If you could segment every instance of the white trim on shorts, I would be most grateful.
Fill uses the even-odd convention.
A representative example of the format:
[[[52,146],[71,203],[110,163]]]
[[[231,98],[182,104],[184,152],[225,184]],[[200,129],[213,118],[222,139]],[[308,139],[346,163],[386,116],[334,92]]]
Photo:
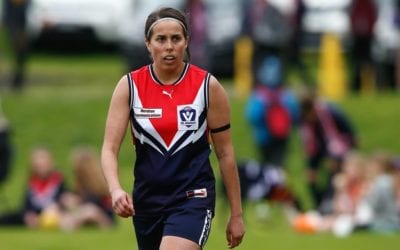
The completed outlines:
[[[211,210],[207,209],[206,212],[207,213],[204,220],[204,223],[201,235],[199,240],[198,243],[202,249],[203,247],[207,241],[210,231],[211,228],[212,212]]]

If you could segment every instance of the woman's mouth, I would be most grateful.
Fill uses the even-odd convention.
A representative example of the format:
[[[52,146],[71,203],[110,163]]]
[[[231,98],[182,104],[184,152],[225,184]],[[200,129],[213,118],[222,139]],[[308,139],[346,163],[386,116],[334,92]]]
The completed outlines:
[[[175,56],[169,55],[171,56],[166,56],[165,55],[164,60],[168,61],[172,61],[175,60]]]

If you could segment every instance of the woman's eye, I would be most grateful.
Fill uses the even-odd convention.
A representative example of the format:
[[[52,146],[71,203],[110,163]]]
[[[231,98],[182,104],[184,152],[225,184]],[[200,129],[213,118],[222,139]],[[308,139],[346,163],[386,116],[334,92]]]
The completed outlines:
[[[171,39],[176,42],[180,41],[182,38],[178,36],[174,37]]]

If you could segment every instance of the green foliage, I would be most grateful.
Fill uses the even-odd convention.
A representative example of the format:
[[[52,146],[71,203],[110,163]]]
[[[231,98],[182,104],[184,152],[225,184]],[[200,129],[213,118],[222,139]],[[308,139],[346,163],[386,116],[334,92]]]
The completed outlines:
[[[35,55],[30,61],[28,73],[28,87],[19,93],[13,93],[1,88],[4,111],[12,125],[15,157],[11,176],[4,187],[9,201],[8,208],[18,208],[29,168],[29,153],[36,145],[44,145],[50,148],[54,155],[57,167],[65,173],[71,182],[72,177],[70,166],[70,153],[73,148],[80,145],[90,145],[100,152],[106,115],[110,98],[115,85],[123,74],[123,67],[118,57],[107,55],[90,55],[83,57],[73,56],[55,57],[43,55]],[[250,206],[246,211],[247,233],[241,249],[255,250],[260,249],[322,249],[363,250],[374,249],[378,245],[380,249],[392,249],[399,243],[398,236],[390,235],[374,235],[367,233],[358,233],[346,239],[337,239],[328,234],[316,235],[300,235],[293,232],[286,221],[280,207],[272,205],[268,218],[261,222],[254,214],[254,209]],[[37,231],[18,228],[0,228],[0,249],[8,250],[19,249],[128,249],[135,249],[135,238],[130,220],[120,220],[116,229],[101,231],[89,228],[77,232],[67,233],[52,231]],[[380,149],[396,153],[400,147],[400,140],[396,139],[400,117],[398,113],[399,98],[396,94],[387,94],[364,96],[354,95],[339,104],[352,118],[360,140],[360,150],[367,153]],[[243,116],[245,101],[232,97],[232,130],[236,154],[239,159],[254,158],[257,154],[253,144],[250,130]],[[287,164],[289,182],[295,193],[299,195],[307,208],[311,206],[304,183],[305,175],[303,170],[304,161],[297,132],[295,132],[292,139],[290,155]],[[218,207],[207,249],[227,249],[224,235],[227,207],[219,198]],[[120,175],[123,186],[130,191],[132,184],[132,167],[134,156],[128,132],[120,153]],[[4,206],[0,203],[0,211],[4,210]],[[230,89],[229,80],[225,88]],[[215,166],[215,171],[218,177],[218,171]]]

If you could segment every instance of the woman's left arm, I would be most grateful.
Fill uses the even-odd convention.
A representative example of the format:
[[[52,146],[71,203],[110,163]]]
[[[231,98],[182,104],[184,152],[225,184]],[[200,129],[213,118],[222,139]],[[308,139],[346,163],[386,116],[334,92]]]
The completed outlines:
[[[209,89],[209,106],[207,116],[208,125],[211,131],[211,137],[224,183],[226,188],[231,210],[231,214],[226,231],[226,235],[229,247],[233,248],[239,245],[241,242],[245,232],[242,214],[242,209],[241,200],[239,179],[234,151],[229,127],[230,123],[230,110],[228,97],[224,89],[218,81],[213,77],[211,77]]]

